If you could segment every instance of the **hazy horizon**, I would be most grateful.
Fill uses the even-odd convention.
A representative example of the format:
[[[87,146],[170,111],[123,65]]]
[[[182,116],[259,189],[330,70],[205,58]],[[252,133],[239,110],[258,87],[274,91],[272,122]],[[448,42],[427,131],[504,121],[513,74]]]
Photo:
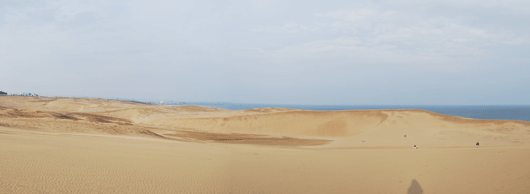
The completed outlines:
[[[247,1],[232,0],[228,1],[97,1],[71,0],[17,1],[5,0],[0,2],[0,90],[10,93],[35,93],[45,96],[65,96],[189,101],[202,102],[221,101],[243,103],[337,105],[405,104],[410,105],[471,105],[490,104],[521,105],[530,104],[530,34],[530,1],[413,1],[409,0],[389,1],[339,1],[327,2],[291,0]]]
[[[101,99],[112,100],[129,101],[133,101],[158,104],[162,101],[164,104],[185,103],[184,105],[188,105],[207,104],[207,105],[223,103],[225,104],[244,105],[273,105],[296,106],[390,106],[419,106],[417,107],[426,106],[438,106],[442,107],[445,106],[449,107],[454,106],[470,107],[491,106],[530,106],[530,104],[465,104],[397,104],[399,103],[391,104],[333,104],[333,102],[324,103],[318,104],[312,104],[290,103],[271,103],[249,102],[220,101],[207,101],[185,100],[165,99],[143,98],[111,97],[89,96],[48,96],[40,95],[37,97],[56,98],[88,98]],[[18,94],[8,93],[8,95],[21,95],[22,93]],[[36,94],[35,92],[30,94]]]

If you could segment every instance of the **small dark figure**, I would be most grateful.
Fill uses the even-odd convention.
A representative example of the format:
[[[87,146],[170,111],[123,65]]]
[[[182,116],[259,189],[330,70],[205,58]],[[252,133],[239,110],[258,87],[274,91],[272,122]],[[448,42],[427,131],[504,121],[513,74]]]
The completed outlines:
[[[415,144],[414,147],[414,149],[417,149],[418,148]]]
[[[404,137],[407,137],[405,134]]]
[[[479,148],[479,142],[476,143],[477,148]]]

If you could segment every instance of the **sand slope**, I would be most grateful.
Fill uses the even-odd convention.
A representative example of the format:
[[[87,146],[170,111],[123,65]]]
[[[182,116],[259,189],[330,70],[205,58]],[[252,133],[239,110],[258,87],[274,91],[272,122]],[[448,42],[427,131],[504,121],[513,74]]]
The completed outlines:
[[[0,193],[376,193],[530,193],[530,143],[530,122],[482,120],[449,116],[418,110],[320,111],[265,108],[239,111],[193,106],[169,107],[100,99],[13,97],[0,97],[0,182]],[[474,143],[481,141],[481,148],[476,149]],[[421,149],[413,150],[411,145],[418,145]]]
[[[484,146],[528,146],[526,139],[530,138],[530,123],[519,121],[481,120],[449,116],[421,110],[373,110],[351,111],[311,111],[291,109],[265,108],[240,111],[232,111],[224,109],[192,106],[173,107],[150,105],[119,101],[99,99],[14,97],[8,96],[0,99],[0,125],[31,129],[63,131],[156,136],[190,141],[194,139],[211,140],[219,139],[225,133],[251,134],[274,137],[283,137],[330,140],[326,147],[345,147],[408,146],[417,145],[424,148],[433,147],[450,147],[473,146],[477,141],[482,142]]]
[[[521,147],[475,148],[414,149],[299,149],[262,146],[223,144],[203,144],[151,139],[125,138],[121,136],[96,136],[36,133],[25,130],[4,129],[0,127],[0,193],[261,193],[406,193],[410,190],[426,193],[528,193],[530,189],[530,171],[528,167],[530,149]]]

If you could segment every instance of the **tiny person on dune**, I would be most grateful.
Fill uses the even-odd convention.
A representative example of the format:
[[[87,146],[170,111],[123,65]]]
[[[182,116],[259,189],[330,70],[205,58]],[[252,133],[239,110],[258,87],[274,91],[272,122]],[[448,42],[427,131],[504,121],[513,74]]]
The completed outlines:
[[[479,142],[476,143],[477,148],[479,148]]]

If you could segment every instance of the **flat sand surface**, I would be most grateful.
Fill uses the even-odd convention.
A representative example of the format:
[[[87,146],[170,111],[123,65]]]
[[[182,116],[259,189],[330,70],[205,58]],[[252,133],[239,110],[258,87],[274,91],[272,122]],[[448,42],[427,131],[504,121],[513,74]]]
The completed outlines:
[[[170,107],[100,99],[13,97],[0,97],[0,193],[414,193],[530,193],[530,122],[482,120],[448,116],[420,110],[317,111],[269,108],[238,111],[194,106]],[[480,149],[474,146],[477,141],[481,143]],[[412,149],[415,144],[420,149]]]

